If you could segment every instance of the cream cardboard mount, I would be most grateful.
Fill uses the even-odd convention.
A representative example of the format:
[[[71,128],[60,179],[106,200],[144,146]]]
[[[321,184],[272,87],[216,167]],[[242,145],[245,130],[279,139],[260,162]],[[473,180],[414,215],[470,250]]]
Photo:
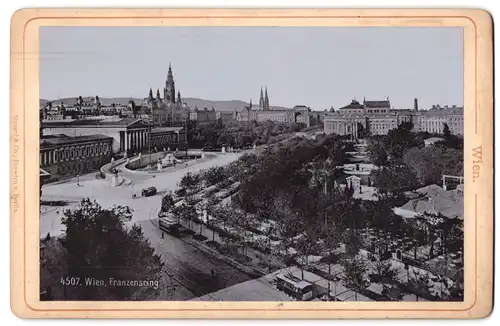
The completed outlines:
[[[13,314],[23,318],[313,318],[482,318],[492,311],[493,273],[493,73],[492,19],[486,11],[467,9],[244,9],[23,9],[13,15],[11,25],[11,303]],[[268,266],[270,273],[250,278],[226,277],[221,266],[255,275],[256,267],[207,244],[217,232],[209,228],[203,209],[196,211],[201,221],[194,222],[194,233],[174,239],[168,231],[190,229],[167,211],[158,213],[162,196],[170,193],[161,188],[162,178],[180,178],[185,171],[194,173],[215,163],[226,164],[244,148],[226,141],[222,150],[208,147],[196,150],[183,147],[186,124],[157,125],[154,114],[180,114],[180,121],[210,119],[210,109],[196,111],[185,106],[173,87],[186,87],[175,82],[171,71],[165,72],[166,84],[164,91],[134,103],[105,103],[105,99],[74,98],[96,94],[76,94],[65,102],[50,98],[42,102],[40,69],[46,60],[64,60],[66,52],[43,53],[41,30],[56,26],[75,27],[190,27],[322,27],[370,27],[457,28],[463,37],[463,45],[459,50],[463,58],[463,173],[458,180],[463,202],[463,299],[458,301],[428,300],[377,301],[372,295],[382,280],[372,281],[370,292],[344,280],[332,281],[326,264],[311,264],[304,272],[299,258],[294,266],[278,269]],[[44,214],[66,214],[55,196],[49,195],[54,184],[58,184],[68,202],[92,188],[96,198],[102,193],[123,193],[131,204],[149,201],[149,220],[142,224],[144,234],[154,249],[158,251],[160,241],[187,246],[186,255],[203,255],[216,258],[206,258],[204,274],[193,277],[167,265],[162,279],[116,279],[112,281],[70,274],[66,260],[53,267],[48,275],[43,273],[44,264],[55,261],[54,245],[66,231],[60,229],[61,234],[44,235]],[[363,146],[361,128],[369,125],[372,135],[379,127],[372,111],[361,121],[345,124],[348,118],[370,109],[370,101],[354,101],[339,111],[313,116],[316,111],[298,106],[285,113],[284,108],[272,108],[273,94],[269,86],[269,95],[261,96],[260,103],[241,108],[230,118],[246,125],[253,120],[284,120],[293,111],[291,121],[311,125],[302,136],[312,135],[307,130],[326,131],[328,125],[348,143],[354,141],[355,146]],[[113,301],[103,300],[85,301],[89,291],[103,291],[103,298],[108,297],[106,286],[154,288],[172,286],[176,295],[145,298],[138,294],[140,301],[126,300]],[[373,186],[361,172],[372,173],[373,165],[354,163],[343,169],[350,177],[344,183],[348,190],[366,194]],[[99,167],[90,166],[91,174],[77,173],[56,181],[50,178],[62,173],[64,162],[73,162],[76,155],[82,155],[80,161],[85,164],[93,154]],[[407,262],[392,265],[405,281],[405,273],[415,273],[417,266]],[[223,189],[209,188],[218,193],[239,191],[235,184],[222,179]],[[202,284],[216,283],[233,281],[226,287],[217,286],[193,296]],[[393,250],[386,261],[404,261],[405,250]],[[381,254],[376,247],[364,250],[366,261]],[[399,119],[402,115],[380,103],[380,110]],[[428,187],[427,191],[449,196],[450,189]],[[148,142],[154,139],[171,142],[152,149]],[[130,222],[125,222],[119,232],[130,238]],[[260,153],[259,143],[247,145],[245,151]],[[99,138],[88,132],[88,125],[99,126]],[[415,119],[433,119],[414,112],[407,115]],[[270,294],[252,300],[249,292]],[[314,129],[314,118],[324,124],[324,129]],[[110,119],[118,107],[122,110],[116,120]],[[248,247],[246,256],[261,252]],[[362,237],[383,237],[366,231]],[[91,202],[80,202],[81,207],[93,208]],[[59,170],[51,168],[53,161],[60,161]],[[47,192],[40,198],[40,182]],[[105,191],[90,184],[106,184]],[[173,159],[158,167],[167,155]],[[192,299],[183,299],[182,293],[191,293]],[[44,285],[52,277],[53,287]],[[148,214],[135,208],[135,214]],[[96,114],[85,113],[84,106],[90,110]],[[116,202],[102,204],[105,209]],[[412,120],[414,126],[424,120]],[[66,147],[77,150],[65,153]],[[360,111],[346,113],[348,108]],[[216,119],[224,120],[222,112]],[[336,123],[342,123],[342,132]],[[407,294],[414,299],[419,295]],[[42,126],[44,138],[40,140]]]

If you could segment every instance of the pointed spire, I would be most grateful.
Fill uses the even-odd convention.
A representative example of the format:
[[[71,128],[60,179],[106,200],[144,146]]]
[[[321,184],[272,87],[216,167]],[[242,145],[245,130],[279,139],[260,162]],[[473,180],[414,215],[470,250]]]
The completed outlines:
[[[264,95],[263,97],[263,90],[261,86],[260,94],[260,98],[263,99]]]
[[[167,77],[167,81],[169,82],[173,82],[173,75],[170,61],[169,63],[169,67]]]
[[[177,97],[177,102],[180,103],[181,103],[181,96],[180,92],[178,92]]]
[[[269,99],[267,89],[267,85],[265,88],[265,92],[264,107],[265,110],[269,110]]]
[[[148,99],[153,99],[153,97],[152,88],[150,88],[149,92]]]
[[[160,99],[161,98],[159,89],[158,87],[156,94],[157,99]]]

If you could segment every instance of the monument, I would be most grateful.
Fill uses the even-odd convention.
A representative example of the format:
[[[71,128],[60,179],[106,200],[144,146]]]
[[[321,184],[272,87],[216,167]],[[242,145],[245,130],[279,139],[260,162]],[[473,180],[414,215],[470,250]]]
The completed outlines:
[[[118,181],[118,174],[116,171],[113,175],[112,180],[111,178],[111,183],[112,187],[118,187],[119,182]]]
[[[354,190],[358,189],[360,187],[361,183],[361,178],[356,176],[351,176],[346,178],[346,182],[347,186],[351,187]]]

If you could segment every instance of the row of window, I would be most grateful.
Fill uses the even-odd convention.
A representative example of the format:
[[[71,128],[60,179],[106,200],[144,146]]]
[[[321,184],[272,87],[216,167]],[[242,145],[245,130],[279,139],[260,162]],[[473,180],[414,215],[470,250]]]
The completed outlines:
[[[96,144],[78,146],[73,148],[67,147],[46,151],[40,152],[40,164],[43,166],[54,164],[62,161],[66,161],[96,156],[110,153],[111,148],[109,143],[98,143]]]
[[[367,112],[370,113],[387,113],[387,109],[368,109]]]

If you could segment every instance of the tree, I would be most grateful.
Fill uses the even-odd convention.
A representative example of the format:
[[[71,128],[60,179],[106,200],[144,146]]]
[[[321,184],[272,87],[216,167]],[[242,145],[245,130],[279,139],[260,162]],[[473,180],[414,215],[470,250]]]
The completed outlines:
[[[409,131],[413,130],[413,128],[414,126],[412,122],[406,121],[404,122],[403,122],[398,126],[401,128],[405,129]]]
[[[192,230],[191,229],[191,223],[198,218],[198,213],[195,206],[194,202],[190,196],[186,196],[188,197],[185,197],[181,205],[175,206],[172,212],[177,217],[179,222],[182,220],[184,220],[188,222],[188,229]]]
[[[388,160],[387,152],[386,151],[382,143],[377,141],[371,141],[368,146],[367,149],[368,155],[370,159],[371,163],[377,166],[383,166],[387,164]]]
[[[393,166],[386,167],[373,171],[374,176],[376,180],[376,184],[378,195],[381,199],[396,199],[402,197],[405,191],[413,190],[418,187],[417,179],[413,170],[404,165],[391,165]]]
[[[190,172],[187,172],[182,178],[179,184],[180,188],[186,189],[187,192],[191,193],[197,191],[201,185],[201,178],[199,174],[194,174]]]
[[[436,184],[441,184],[442,180],[442,175],[445,174],[460,176],[464,175],[463,164],[463,151],[442,146],[428,146],[430,147],[418,148],[412,148],[406,152],[403,158],[404,163],[412,169],[416,175],[417,178],[422,185]]]
[[[450,137],[451,133],[450,129],[447,123],[444,123],[443,128],[443,137],[444,135],[445,139],[448,139]]]
[[[397,161],[401,159],[406,151],[413,147],[419,147],[423,146],[423,142],[416,138],[414,133],[409,130],[403,126],[399,126],[397,129],[393,129],[389,131],[387,135],[383,137],[383,141],[384,147],[387,153],[392,159]]]
[[[215,166],[203,171],[202,174],[202,178],[207,186],[212,186],[217,184],[223,181],[226,177],[225,170],[223,166]]]
[[[344,237],[345,248],[346,256],[354,258],[357,254],[358,255],[361,248],[361,244],[362,244],[361,240],[354,230],[346,230]]]
[[[408,284],[411,288],[414,295],[415,294],[418,302],[420,297],[426,296],[430,295],[429,290],[430,281],[430,277],[428,273],[423,271],[420,271],[416,269],[413,269],[413,272],[411,278],[410,276],[408,280]]]
[[[340,228],[336,227],[334,223],[335,219],[330,218],[331,223],[325,223],[323,245],[323,249],[327,251],[328,253],[327,261],[328,265],[328,273],[329,277],[328,282],[328,293],[330,296],[331,290],[331,286],[330,277],[336,282],[337,275],[332,275],[332,269],[331,271],[332,264],[337,263],[336,258],[337,256],[335,252],[340,248],[342,241],[342,234]],[[334,296],[336,297],[336,286]]]
[[[344,274],[342,278],[342,283],[345,287],[354,291],[355,293],[355,299],[357,302],[357,294],[365,290],[370,284],[368,279],[366,275],[367,269],[367,263],[365,259],[358,255],[359,256],[351,257],[342,260],[342,265],[344,270]]]
[[[175,203],[173,198],[171,194],[170,193],[163,196],[161,204],[161,210],[164,212],[169,212],[175,207]]]
[[[386,261],[377,261],[374,265],[374,272],[370,276],[371,281],[377,283],[381,283],[383,288],[382,293],[385,297],[392,301],[399,301],[401,292],[397,283],[397,276],[398,272],[392,266],[390,261],[384,260]]]
[[[83,199],[77,208],[65,210],[62,223],[66,226],[66,233],[60,240],[61,247],[56,262],[60,267],[58,278],[62,281],[52,285],[52,289],[59,288],[59,292],[53,289],[52,293],[60,293],[60,297],[54,297],[54,300],[87,300],[91,301],[106,300],[143,300],[160,295],[162,291],[161,287],[166,280],[163,268],[164,264],[159,256],[155,254],[148,240],[145,239],[140,226],[135,225],[130,228],[126,228],[124,222],[131,220],[132,212],[128,207],[116,206],[104,210],[97,202],[87,199]],[[99,286],[88,286],[93,280],[104,281],[107,285],[111,280],[152,281],[159,280],[159,286],[137,287]],[[80,286],[65,282],[67,277],[79,282]]]

